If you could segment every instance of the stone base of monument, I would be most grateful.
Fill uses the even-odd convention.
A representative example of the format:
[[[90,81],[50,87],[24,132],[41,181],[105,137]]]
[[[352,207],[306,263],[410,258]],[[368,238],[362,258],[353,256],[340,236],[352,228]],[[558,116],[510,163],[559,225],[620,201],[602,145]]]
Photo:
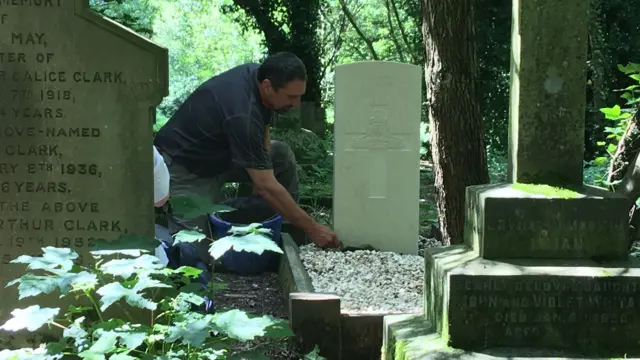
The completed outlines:
[[[340,310],[340,297],[334,294],[317,293],[312,285],[311,280],[299,256],[299,248],[287,233],[283,233],[283,249],[284,253],[281,257],[279,272],[280,283],[287,303],[290,322],[302,353],[310,352],[317,344],[320,349],[320,354],[329,360],[340,359],[348,360],[367,359],[379,359],[381,354],[383,327],[383,319],[390,313],[363,314],[345,313]]]
[[[467,207],[465,237],[465,241],[469,247],[479,250],[481,256],[488,259],[513,258],[550,258],[563,259],[594,258],[600,260],[622,260],[627,258],[629,253],[628,222],[628,214],[632,204],[628,199],[622,196],[596,187],[586,186],[571,190],[555,188],[544,185],[504,184],[470,186],[466,190]],[[601,241],[605,237],[607,241]]]
[[[381,360],[393,360],[397,359],[410,360],[473,359],[494,360],[558,360],[562,359],[573,360],[584,360],[590,358],[579,354],[560,350],[538,348],[510,347],[489,348],[477,351],[469,351],[453,348],[447,345],[446,341],[422,315],[391,315],[384,318],[384,330],[382,356]],[[609,358],[589,357],[593,359],[611,360]]]
[[[590,260],[567,260],[527,259],[492,261],[480,257],[478,253],[462,245],[445,248],[427,249],[425,256],[425,317],[437,332],[447,339],[447,346],[477,351],[488,348],[509,347],[526,347],[548,348],[581,353],[590,357],[629,357],[640,356],[640,344],[636,335],[640,332],[640,316],[637,311],[640,304],[640,261],[598,262]]]

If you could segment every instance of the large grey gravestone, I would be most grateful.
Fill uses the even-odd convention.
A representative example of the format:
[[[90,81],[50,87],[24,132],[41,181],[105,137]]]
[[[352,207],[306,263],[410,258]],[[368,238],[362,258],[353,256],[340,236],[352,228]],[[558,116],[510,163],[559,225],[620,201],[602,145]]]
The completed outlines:
[[[636,335],[640,329],[640,316],[636,308],[640,302],[640,267],[637,260],[629,260],[627,216],[631,203],[623,197],[604,190],[582,185],[586,69],[588,2],[581,0],[513,0],[510,127],[510,182],[506,184],[471,186],[466,191],[467,207],[464,245],[426,250],[425,255],[425,322],[435,336],[410,349],[388,346],[386,353],[418,351],[431,346],[429,356],[418,358],[459,357],[465,352],[478,352],[499,357],[640,357],[640,345]],[[410,326],[397,323],[388,326],[387,331],[402,337],[400,330]]]
[[[356,246],[370,245],[379,250],[411,254],[417,254],[419,225],[419,174],[420,124],[422,72],[420,67],[414,65],[390,62],[368,61],[337,66],[335,73],[335,116],[334,133],[335,139],[334,172],[333,224],[338,237],[345,245]]]
[[[152,126],[154,108],[168,92],[168,60],[167,51],[121,26],[89,11],[88,0],[39,0],[23,1],[0,1],[0,171],[0,322],[4,323],[17,303],[16,287],[4,288],[7,282],[20,276],[25,267],[8,263],[21,254],[41,255],[41,248],[46,246],[75,248],[87,262],[87,252],[96,238],[114,239],[123,234],[154,236]],[[19,302],[21,308],[37,303],[44,305],[40,299],[27,298]]]

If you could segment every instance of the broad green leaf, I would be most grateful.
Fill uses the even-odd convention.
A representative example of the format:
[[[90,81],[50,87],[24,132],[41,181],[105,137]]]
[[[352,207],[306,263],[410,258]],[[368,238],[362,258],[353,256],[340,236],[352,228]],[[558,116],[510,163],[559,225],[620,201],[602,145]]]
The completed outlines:
[[[606,157],[598,157],[594,160],[594,164],[597,166],[604,166],[608,164],[608,158]]]
[[[262,224],[258,223],[253,223],[246,226],[233,226],[228,232],[229,234],[234,235],[243,235],[252,233],[271,234],[271,229],[261,228]]]
[[[103,297],[100,300],[101,305],[100,310],[104,311],[116,302],[124,298],[127,303],[132,306],[145,309],[154,310],[157,308],[157,304],[150,300],[146,299],[134,289],[128,289],[124,287],[119,283],[114,282],[106,285],[97,290],[97,293]]]
[[[46,247],[42,249],[43,251],[43,256],[39,257],[34,257],[27,255],[22,255],[10,262],[13,263],[17,263],[28,264],[28,269],[35,270],[41,269],[44,270],[52,270],[56,269],[68,271],[73,268],[73,260],[78,259],[78,254],[73,250],[69,248],[62,248]]]
[[[273,319],[274,324],[269,326],[265,328],[265,337],[272,338],[282,338],[295,336],[289,325],[289,323],[287,320],[277,319]]]
[[[102,322],[96,322],[92,324],[91,323],[91,328],[95,331],[101,330],[108,331],[119,329],[126,325],[128,323],[125,323],[122,319],[116,318],[112,318]]]
[[[604,114],[606,118],[611,120],[615,120],[620,116],[621,110],[620,106],[618,105],[615,106],[611,108],[601,108],[600,111]]]
[[[117,349],[117,345],[118,333],[111,331],[100,331],[99,334],[99,339],[88,349],[78,354],[81,358],[91,360],[105,360],[105,354],[109,354],[113,352]]]
[[[182,339],[183,343],[198,347],[204,343],[206,339],[210,337],[210,324],[209,317],[206,317],[199,320],[192,321],[178,322],[176,323],[168,329],[168,333],[166,337],[166,341],[171,343],[177,341],[178,339]]]
[[[114,254],[121,254],[131,256],[140,256],[138,255],[132,255],[141,252],[151,252],[160,245],[160,241],[152,237],[127,234],[123,234],[114,240],[99,239],[94,242],[93,251],[114,251]],[[108,253],[104,253],[104,255],[112,255]]]
[[[184,274],[183,275],[189,278],[197,278],[203,271],[203,270],[196,268],[188,266],[182,266],[178,268],[173,272]]]
[[[104,311],[114,303],[124,298],[127,304],[136,307],[151,310],[156,310],[158,304],[143,297],[142,291],[151,288],[169,288],[170,286],[147,276],[142,276],[136,285],[131,289],[123,287],[120,283],[114,282],[106,285],[97,290],[97,292],[101,297],[101,310]]]
[[[223,359],[227,360],[231,358],[227,358],[225,354],[226,354],[227,350],[225,349],[220,349],[206,348],[201,350],[200,349],[200,354],[206,359],[212,360],[219,359]],[[245,359],[249,359],[253,360],[255,359],[259,359],[261,358],[247,357],[243,358]]]
[[[88,345],[88,333],[81,327],[81,323],[84,321],[85,317],[81,317],[74,321],[69,328],[65,329],[63,333],[63,337],[73,339],[76,351],[77,352],[81,352],[87,349]]]
[[[42,345],[38,348],[25,348],[14,350],[0,350],[0,360],[57,360],[62,358],[63,354],[48,354],[47,350],[45,345]]]
[[[16,309],[11,312],[12,318],[0,327],[0,329],[8,331],[17,331],[25,329],[31,332],[38,330],[44,325],[52,322],[58,314],[60,310],[59,308],[42,308],[38,305],[34,305],[23,309]]]
[[[118,334],[120,338],[121,343],[128,349],[133,350],[139,347],[143,343],[146,338],[147,334],[143,332],[119,332]]]
[[[613,144],[608,144],[607,149],[608,152],[612,154],[616,152],[617,148],[617,146]]]
[[[624,66],[625,65],[618,64],[618,69],[622,72],[626,74],[636,73],[640,72],[640,64],[634,63],[629,63],[628,65]]]
[[[168,272],[158,258],[151,255],[145,254],[137,258],[129,259],[117,259],[111,260],[100,266],[100,270],[105,273],[115,276],[119,276],[126,280],[135,274],[159,274]]]
[[[181,243],[191,243],[200,241],[204,239],[206,239],[206,235],[203,234],[198,231],[194,230],[183,230],[174,235],[174,244]]]
[[[66,339],[62,339],[56,342],[51,342],[46,344],[47,353],[50,354],[59,354],[64,353],[68,346]],[[1,356],[0,359],[2,359]]]
[[[205,303],[205,299],[197,294],[185,292],[183,292],[178,295],[174,301],[174,309],[177,311],[188,311],[192,305],[200,306]]]
[[[187,355],[185,351],[181,349],[177,349],[179,350],[169,350],[165,355],[161,355],[156,358],[159,360],[181,360],[187,358]]]
[[[215,259],[219,259],[228,251],[232,249],[238,252],[243,251],[255,253],[259,255],[266,251],[271,251],[282,254],[283,252],[275,242],[268,238],[258,234],[249,234],[242,236],[227,236],[218,240],[213,242],[210,247],[209,250],[210,255]]]
[[[41,276],[28,273],[19,278],[8,283],[7,287],[19,284],[18,288],[19,294],[19,300],[29,297],[36,296],[43,294],[49,294],[55,291],[58,287],[57,277],[51,276]]]
[[[223,313],[218,313],[214,315],[214,323],[219,331],[226,334],[231,338],[242,341],[248,341],[260,336],[264,336],[266,328],[275,324],[276,322],[274,318],[266,315],[261,317],[249,318],[246,313],[238,309],[234,309]]]
[[[19,284],[18,288],[19,292],[19,299],[44,294],[49,294],[59,289],[62,297],[66,295],[72,290],[76,290],[93,289],[97,283],[97,276],[85,271],[78,273],[70,273],[63,271],[50,270],[51,272],[58,273],[58,275],[49,275],[43,276],[30,274],[26,274],[20,278],[7,283],[7,287],[12,285]]]
[[[628,97],[629,98],[622,96],[628,100],[627,105],[634,105],[638,103],[640,103],[640,97],[634,97],[630,96]]]
[[[640,81],[640,74],[633,74],[629,76],[631,77],[630,78],[634,79],[632,80]]]
[[[183,286],[179,289],[180,292],[189,293],[199,294],[203,293],[203,289],[202,285],[196,282],[192,282],[194,283],[190,283]]]
[[[89,252],[96,258],[100,258],[104,256],[121,255],[133,257],[138,257],[145,253],[149,253],[149,251],[140,249],[123,249],[121,250],[98,250]]]
[[[169,201],[172,207],[173,213],[186,219],[192,219],[203,215],[212,214],[218,212],[226,212],[236,210],[228,206],[213,204],[208,198],[196,195],[187,195],[185,196],[181,196],[171,197]]]

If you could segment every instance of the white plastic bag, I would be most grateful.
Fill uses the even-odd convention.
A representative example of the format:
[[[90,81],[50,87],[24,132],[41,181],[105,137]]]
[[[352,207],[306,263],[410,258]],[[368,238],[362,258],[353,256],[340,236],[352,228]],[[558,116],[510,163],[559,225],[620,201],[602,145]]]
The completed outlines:
[[[169,194],[170,174],[162,156],[161,155],[154,146],[153,148],[154,154],[154,204],[157,208],[161,206],[167,201]]]

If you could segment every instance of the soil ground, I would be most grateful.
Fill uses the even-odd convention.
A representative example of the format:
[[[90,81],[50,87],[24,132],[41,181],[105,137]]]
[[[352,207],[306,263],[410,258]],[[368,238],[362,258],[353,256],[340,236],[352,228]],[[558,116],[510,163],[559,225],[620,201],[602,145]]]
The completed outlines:
[[[251,315],[270,315],[278,318],[287,319],[285,303],[279,284],[277,273],[269,273],[247,276],[223,273],[215,273],[213,282],[226,284],[227,288],[223,290],[218,290],[214,298],[216,310],[220,311],[236,309],[242,310]],[[256,350],[262,350],[269,359],[280,360],[294,360],[302,359],[305,355],[298,354],[289,340],[260,339],[255,341],[240,343],[233,349],[235,353]],[[244,359],[243,357],[233,359]]]

